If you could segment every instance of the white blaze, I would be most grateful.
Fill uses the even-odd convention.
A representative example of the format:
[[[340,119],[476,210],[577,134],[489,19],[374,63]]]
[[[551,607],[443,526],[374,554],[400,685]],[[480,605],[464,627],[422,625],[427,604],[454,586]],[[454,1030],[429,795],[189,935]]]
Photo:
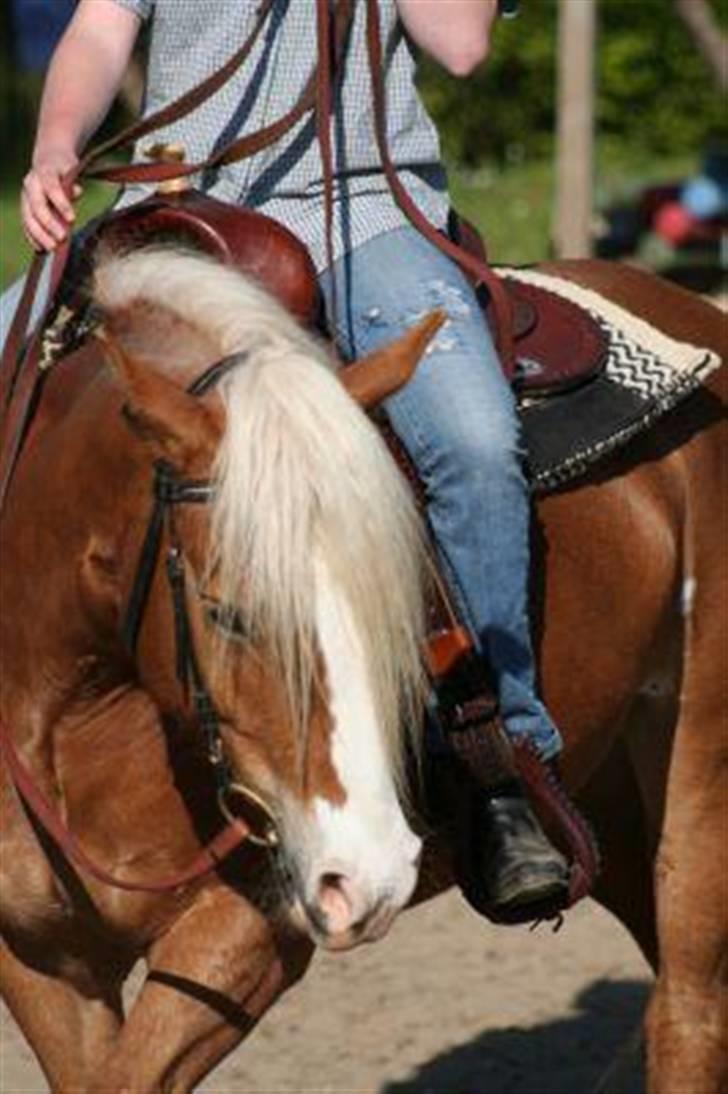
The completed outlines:
[[[378,718],[362,646],[348,604],[325,566],[319,562],[316,566],[316,612],[317,634],[325,665],[330,717],[332,725],[331,760],[347,797],[341,806],[317,797],[313,803],[313,817],[305,824],[303,853],[307,899],[312,898],[319,879],[326,874],[342,875],[350,882],[349,891],[355,894],[357,911],[362,914],[382,901],[396,910],[407,902],[415,885],[421,842],[409,829],[398,801]]]

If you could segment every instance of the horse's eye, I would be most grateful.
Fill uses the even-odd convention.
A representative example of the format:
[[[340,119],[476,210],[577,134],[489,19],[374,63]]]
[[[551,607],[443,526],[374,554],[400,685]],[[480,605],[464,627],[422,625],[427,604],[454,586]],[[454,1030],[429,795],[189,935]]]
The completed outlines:
[[[229,638],[242,639],[246,637],[247,633],[244,621],[240,612],[230,606],[216,603],[206,602],[205,607],[205,613],[209,621]]]

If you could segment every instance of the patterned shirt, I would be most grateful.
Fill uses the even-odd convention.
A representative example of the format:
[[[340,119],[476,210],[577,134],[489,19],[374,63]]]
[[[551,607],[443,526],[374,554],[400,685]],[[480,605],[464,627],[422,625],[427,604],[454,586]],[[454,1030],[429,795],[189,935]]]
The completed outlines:
[[[253,132],[282,116],[298,99],[316,60],[316,14],[313,0],[277,0],[263,32],[241,70],[215,96],[189,116],[147,138],[134,157],[141,160],[144,148],[155,141],[182,141],[189,162],[200,161],[241,133]],[[408,223],[391,196],[380,163],[375,137],[371,85],[366,46],[366,4],[358,0],[335,113],[335,177],[334,254],[336,258],[379,234]],[[154,112],[212,73],[242,44],[256,22],[257,0],[115,0],[151,24],[144,114]],[[312,118],[304,118],[275,144],[248,159],[216,169],[196,184],[221,200],[247,204],[282,222],[307,244],[318,270],[325,268],[324,203],[321,161]],[[426,217],[440,229],[447,221],[448,201],[437,133],[413,84],[415,64],[396,12],[395,0],[379,0],[380,22],[386,57],[388,146],[403,183]],[[139,187],[129,187],[120,202],[127,205],[141,196]]]

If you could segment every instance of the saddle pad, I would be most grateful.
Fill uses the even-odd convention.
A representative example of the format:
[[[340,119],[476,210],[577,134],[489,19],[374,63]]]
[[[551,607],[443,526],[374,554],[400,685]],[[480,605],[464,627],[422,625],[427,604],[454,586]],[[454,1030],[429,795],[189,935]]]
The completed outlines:
[[[721,359],[711,350],[676,341],[597,293],[562,278],[530,269],[498,269],[501,274],[523,284],[540,287],[585,309],[602,328],[608,346],[605,367],[589,383],[563,394],[543,399],[522,397],[519,404],[533,492],[541,494],[557,489],[585,473],[595,463],[643,431],[702,384],[721,364]]]

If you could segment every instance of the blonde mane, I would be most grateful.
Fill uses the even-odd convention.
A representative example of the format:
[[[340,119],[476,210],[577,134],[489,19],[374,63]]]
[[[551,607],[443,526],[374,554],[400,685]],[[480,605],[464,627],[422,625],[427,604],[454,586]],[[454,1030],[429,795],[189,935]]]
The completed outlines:
[[[359,631],[375,701],[396,778],[402,779],[404,730],[418,730],[423,692],[422,650],[425,555],[420,525],[411,496],[375,428],[337,380],[331,356],[274,299],[241,274],[197,255],[169,249],[152,249],[105,259],[96,271],[95,297],[110,313],[140,300],[171,310],[216,343],[221,355],[246,352],[246,362],[222,378],[217,389],[226,409],[226,427],[212,472],[218,488],[212,508],[209,564],[223,603],[241,609],[252,641],[271,654],[278,664],[296,720],[304,733],[316,668],[315,585],[321,563],[346,599]]]

